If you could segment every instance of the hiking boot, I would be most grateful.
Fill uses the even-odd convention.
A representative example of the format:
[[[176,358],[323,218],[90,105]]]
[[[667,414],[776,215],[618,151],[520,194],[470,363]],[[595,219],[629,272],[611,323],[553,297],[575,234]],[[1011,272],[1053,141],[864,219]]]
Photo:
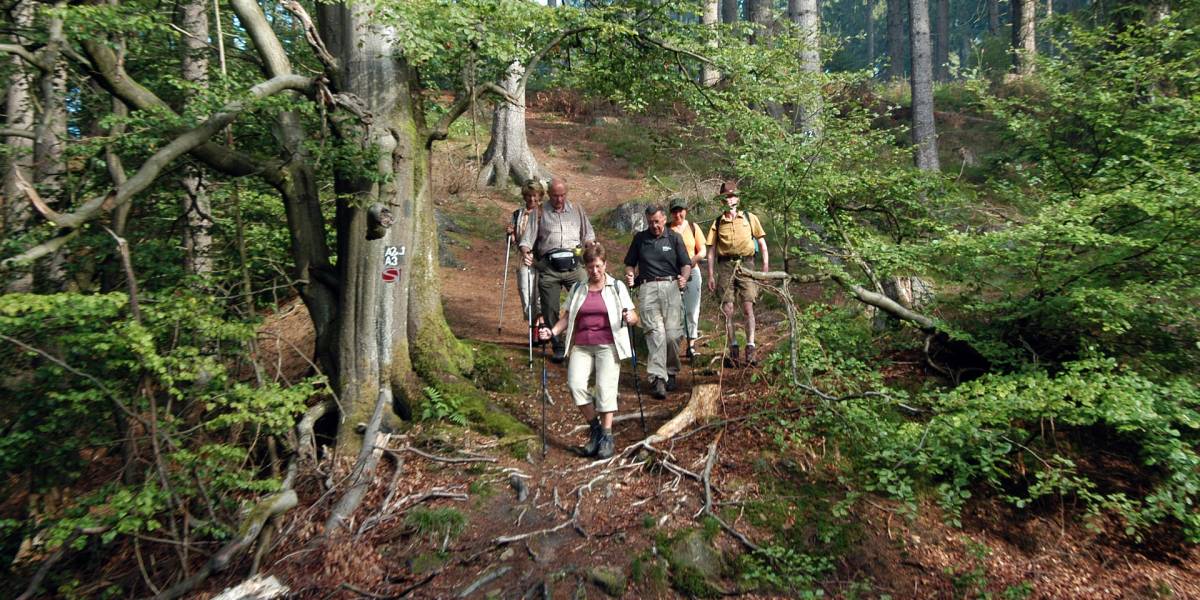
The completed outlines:
[[[612,457],[614,453],[615,445],[614,439],[610,429],[609,431],[601,433],[597,446],[596,457],[599,459],[607,459]]]
[[[747,345],[745,355],[745,364],[748,366],[753,366],[757,365],[756,354],[756,345]]]
[[[689,342],[685,353],[686,357],[690,360],[694,359],[696,354],[695,348],[693,344]]]
[[[668,377],[665,387],[666,391],[673,392],[677,390],[678,388],[677,380],[675,375],[671,374]]]
[[[602,427],[598,418],[593,418],[589,423],[589,438],[583,447],[584,456],[592,457],[596,455],[602,433]]]
[[[729,347],[723,362],[724,367],[729,368],[736,368],[739,364],[739,347],[735,345]]]
[[[653,397],[657,399],[665,399],[667,396],[666,383],[662,378],[654,377],[651,384]]]

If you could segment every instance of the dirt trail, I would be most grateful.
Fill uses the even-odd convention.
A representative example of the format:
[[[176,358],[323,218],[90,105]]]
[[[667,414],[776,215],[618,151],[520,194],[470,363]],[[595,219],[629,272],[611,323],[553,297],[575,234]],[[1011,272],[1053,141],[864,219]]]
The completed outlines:
[[[409,454],[398,465],[386,462],[360,510],[360,519],[383,519],[353,544],[333,546],[320,553],[281,552],[270,571],[282,574],[302,597],[322,597],[340,582],[380,597],[448,598],[470,592],[469,597],[601,597],[607,584],[598,569],[620,573],[626,587],[608,590],[625,598],[682,597],[663,559],[653,549],[664,537],[698,525],[705,492],[697,478],[705,471],[711,443],[720,439],[710,472],[714,498],[739,511],[729,523],[752,540],[771,541],[740,511],[760,497],[759,478],[784,467],[806,471],[836,449],[812,448],[793,456],[775,456],[775,434],[757,426],[736,426],[675,438],[654,458],[632,454],[594,463],[574,451],[586,436],[565,387],[565,368],[552,364],[545,367],[553,404],[545,410],[548,451],[543,458],[535,436],[532,454],[521,456],[492,438],[468,432],[445,438],[440,446],[422,423],[409,434],[459,459],[483,456],[496,462],[444,463]],[[1035,517],[1016,525],[987,517],[985,505],[962,530],[945,525],[928,506],[916,522],[907,522],[895,507],[875,498],[853,516],[861,532],[855,549],[843,557],[822,587],[833,597],[852,594],[857,581],[872,583],[867,597],[960,598],[964,581],[985,585],[996,597],[1008,597],[1009,587],[1031,584],[1028,598],[1097,598],[1150,597],[1167,588],[1180,597],[1200,597],[1200,570],[1195,549],[1160,560],[1099,543],[1079,527],[1040,527],[1054,519]],[[457,337],[503,346],[508,368],[520,381],[525,391],[494,399],[535,431],[541,431],[541,408],[537,393],[543,365],[539,349],[531,368],[525,353],[525,330],[513,279],[508,284],[503,331],[496,332],[504,261],[503,217],[516,208],[515,199],[494,191],[463,191],[458,199],[496,216],[493,235],[474,236],[452,248],[462,266],[442,268],[445,315]],[[531,111],[527,125],[537,158],[570,184],[570,197],[595,216],[625,201],[649,193],[623,161],[611,158],[592,127]],[[651,432],[686,404],[692,384],[722,381],[721,416],[736,418],[763,407],[757,400],[770,391],[750,381],[752,371],[713,370],[708,358],[680,373],[680,390],[655,401],[643,386],[641,397]],[[457,509],[466,519],[459,535],[424,530],[405,516],[423,508]],[[630,363],[622,363],[619,415],[636,414],[639,404]],[[638,418],[617,422],[614,431],[619,451],[644,437]],[[780,316],[768,313],[760,317],[760,343],[768,349],[784,334]],[[745,550],[733,535],[717,534],[710,543],[730,556]],[[609,271],[618,273],[624,248],[604,239],[609,251]],[[312,510],[289,518],[303,531],[314,530]],[[433,489],[468,495],[467,501],[423,497]],[[718,578],[715,593],[736,593],[737,582]],[[976,556],[978,541],[992,550],[986,558]],[[388,510],[380,508],[387,495],[394,498]],[[359,597],[344,589],[338,598]],[[715,311],[707,298],[703,311]],[[744,593],[745,597],[783,597]],[[675,469],[662,466],[668,456]]]
[[[525,344],[521,309],[515,290],[515,265],[520,258],[516,248],[512,249],[507,298],[505,302],[504,331],[497,334],[505,258],[505,240],[502,232],[503,222],[497,220],[495,235],[473,241],[469,249],[456,248],[455,256],[464,266],[457,268],[442,268],[444,308],[452,330],[461,338],[518,346]],[[608,210],[645,193],[644,181],[630,177],[624,161],[612,158],[606,148],[595,139],[595,127],[568,122],[531,112],[527,124],[527,130],[536,158],[558,177],[564,178],[569,187],[568,199],[581,205],[593,220]],[[504,216],[519,208],[518,202],[499,193],[484,190],[468,194],[473,202],[501,207]],[[610,240],[600,239],[606,246],[610,273],[620,273],[620,262],[625,252]]]

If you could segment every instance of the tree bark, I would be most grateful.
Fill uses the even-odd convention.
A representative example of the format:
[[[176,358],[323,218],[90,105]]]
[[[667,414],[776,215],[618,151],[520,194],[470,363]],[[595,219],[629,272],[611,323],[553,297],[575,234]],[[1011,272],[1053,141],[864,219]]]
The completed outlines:
[[[994,35],[998,34],[1000,29],[1000,23],[999,0],[986,0],[988,24],[988,33]]]
[[[66,101],[67,81],[66,65],[62,58],[62,52],[67,43],[62,18],[50,18],[47,23],[47,44],[37,53],[42,70],[38,83],[38,99],[40,109],[35,126],[35,136],[33,152],[33,182],[47,205],[60,210],[65,207],[64,184],[66,172],[64,157],[64,141],[67,135]],[[36,292],[57,292],[67,288],[66,253],[60,249],[34,264],[33,287]],[[55,9],[65,8],[65,2],[57,2]]]
[[[716,50],[718,41],[717,35],[715,30],[718,23],[720,4],[720,0],[704,0],[702,19],[702,24],[710,30],[707,34],[709,38],[706,43],[707,47]],[[701,79],[702,85],[706,87],[712,87],[720,80],[720,74],[715,67],[707,63],[702,64]]]
[[[936,33],[934,37],[934,74],[936,81],[943,82],[950,80],[948,71],[950,38],[949,33],[949,0],[936,0]]]
[[[823,107],[819,78],[821,71],[820,38],[820,24],[817,0],[789,0],[789,12],[803,37],[803,44],[800,53],[800,70],[809,75],[815,83],[809,98],[799,103],[797,107],[796,123],[800,129],[815,137],[820,135],[821,130],[820,117]]]
[[[1035,34],[1036,0],[1010,0],[1013,17],[1012,22],[1012,43],[1014,72],[1019,76],[1024,76],[1033,73],[1035,61],[1037,54]]]
[[[907,70],[908,56],[906,45],[905,13],[907,6],[906,0],[886,0],[887,8],[887,27],[888,65],[885,78],[889,80],[899,79],[905,76]]]
[[[357,135],[364,149],[377,148],[376,177],[362,179],[350,173],[337,173],[334,184],[341,198],[337,205],[338,275],[342,286],[338,325],[338,364],[340,400],[344,412],[337,443],[339,455],[356,456],[363,442],[354,426],[369,421],[378,404],[411,403],[416,389],[414,375],[446,379],[470,369],[470,358],[450,332],[442,312],[434,209],[430,192],[430,162],[419,95],[413,93],[417,80],[396,43],[396,33],[371,23],[369,6],[319,5],[321,36],[341,68],[333,79],[338,90],[354,94],[365,103],[372,118]],[[368,239],[368,212],[377,205],[389,208],[396,221],[378,239]],[[380,277],[385,268],[399,268],[399,276],[390,283]]]
[[[917,166],[922,170],[937,171],[939,166],[933,104],[932,68],[930,50],[929,16],[927,0],[909,0],[909,6],[911,29],[910,33],[912,61],[910,78],[912,102],[912,136],[916,151],[915,157]]]
[[[757,44],[762,43],[770,37],[771,19],[771,4],[769,0],[746,0],[748,20],[758,26],[754,31],[751,37],[751,43]]]
[[[181,198],[183,215],[183,245],[185,252],[185,268],[190,274],[207,275],[212,273],[213,267],[211,252],[212,244],[211,228],[213,224],[209,194],[202,170],[194,165],[186,165],[181,181],[184,193]],[[197,90],[206,88],[208,84],[209,57],[208,52],[209,26],[207,0],[187,0],[180,4],[180,26],[188,34],[183,36],[181,67],[183,79]]]
[[[550,174],[541,168],[529,147],[526,129],[526,95],[523,83],[524,66],[515,60],[509,66],[500,85],[515,102],[499,99],[493,112],[490,141],[481,161],[478,183],[483,186],[503,187],[510,181],[519,187],[530,178],[537,177],[548,180]]]
[[[875,30],[876,26],[874,12],[875,0],[867,0],[866,5],[866,22],[865,26],[866,32],[866,40],[867,66],[874,76],[874,66],[876,55],[876,41]]]
[[[0,233],[6,239],[12,239],[25,231],[32,215],[31,205],[17,185],[18,178],[27,182],[32,180],[34,137],[6,136],[4,139],[8,160],[5,164],[0,199],[2,211],[0,215]],[[20,57],[12,56],[9,60],[7,93],[5,99],[5,125],[7,129],[25,132],[33,132],[35,123],[32,90],[32,79],[31,66]],[[15,28],[19,30],[32,29],[34,20],[34,3],[30,0],[22,0],[12,7],[11,14]],[[3,290],[7,292],[29,292],[32,287],[32,278],[27,274],[21,274],[14,279],[4,281]],[[19,44],[25,41],[14,35],[13,42]]]
[[[722,22],[726,24],[735,24],[739,19],[739,0],[721,0],[721,14]]]

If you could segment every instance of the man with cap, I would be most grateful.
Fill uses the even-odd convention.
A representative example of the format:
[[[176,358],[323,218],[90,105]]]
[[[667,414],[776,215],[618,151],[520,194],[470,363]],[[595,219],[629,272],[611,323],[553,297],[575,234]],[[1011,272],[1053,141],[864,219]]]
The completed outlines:
[[[548,198],[526,229],[519,244],[525,265],[535,267],[539,275],[537,285],[543,323],[557,323],[559,316],[561,290],[586,280],[585,270],[579,257],[582,245],[595,239],[594,229],[582,207],[567,200],[567,186],[560,178],[550,181]],[[564,361],[565,343],[560,334],[552,340],[554,351],[552,362],[559,363]]]
[[[685,289],[692,267],[691,260],[681,236],[666,226],[666,218],[662,206],[654,205],[645,209],[647,228],[635,235],[624,260],[627,286],[639,283],[639,299],[641,326],[645,332],[648,350],[647,371],[655,398],[661,399],[676,388],[675,379],[680,367],[677,343],[682,334],[682,304],[680,290]]]
[[[724,365],[728,367],[739,365],[739,350],[733,319],[735,301],[741,305],[745,317],[746,349],[744,362],[749,365],[757,364],[755,340],[756,324],[754,308],[759,292],[757,284],[752,279],[733,276],[738,265],[753,270],[755,254],[761,254],[761,271],[768,272],[769,258],[764,231],[757,217],[749,212],[738,210],[739,199],[736,181],[725,181],[719,190],[726,204],[726,211],[714,221],[708,232],[707,241],[710,251],[708,266],[708,287],[719,296],[726,323],[726,334],[729,346]]]

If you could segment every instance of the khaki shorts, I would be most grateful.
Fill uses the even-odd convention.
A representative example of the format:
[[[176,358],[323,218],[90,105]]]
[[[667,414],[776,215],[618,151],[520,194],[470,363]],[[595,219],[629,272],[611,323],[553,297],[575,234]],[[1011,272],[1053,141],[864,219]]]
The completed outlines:
[[[759,286],[755,281],[747,277],[733,278],[735,267],[744,262],[740,260],[719,260],[715,266],[716,292],[722,303],[742,304],[747,302],[756,304],[759,293]]]

